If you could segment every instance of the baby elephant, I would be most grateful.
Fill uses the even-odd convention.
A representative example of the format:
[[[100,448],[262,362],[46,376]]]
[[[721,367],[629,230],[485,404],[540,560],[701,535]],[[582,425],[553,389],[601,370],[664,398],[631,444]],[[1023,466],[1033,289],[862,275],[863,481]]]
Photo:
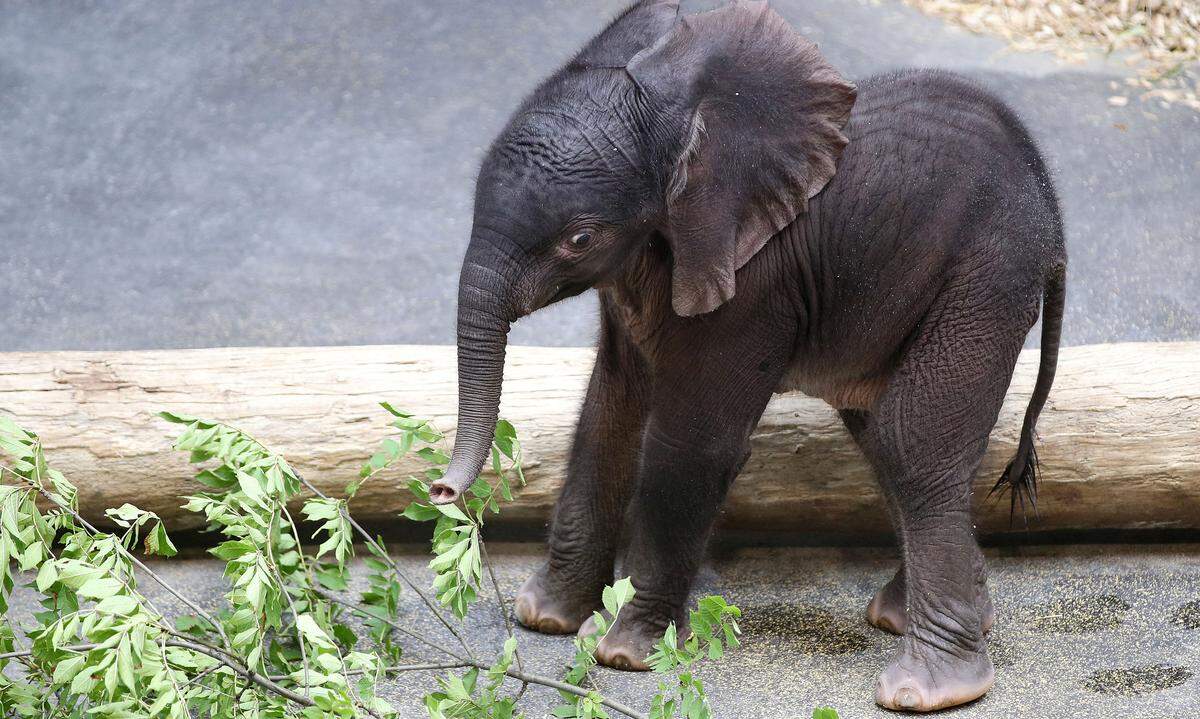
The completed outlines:
[[[598,649],[602,664],[642,670],[652,642],[670,621],[685,621],[685,605],[714,516],[748,455],[748,439],[773,393],[800,390],[833,406],[875,470],[902,546],[903,565],[868,606],[869,621],[904,638],[877,682],[876,702],[892,709],[933,710],[969,702],[987,692],[995,679],[984,637],[995,617],[972,524],[971,486],[1027,333],[1044,305],[1041,366],[1015,458],[997,485],[1034,498],[1034,425],[1052,384],[1061,324],[1066,260],[1059,209],[1049,175],[1026,129],[1002,102],[961,78],[940,72],[908,71],[849,82],[765,3],[740,2],[703,14],[680,16],[676,2],[645,0],[632,6],[525,100],[490,148],[477,180],[472,234],[461,272],[457,321],[460,394],[458,438],[446,476],[432,490],[436,502],[453,502],[477,475],[488,452],[498,408],[507,331],[514,320],[593,286],[599,290],[602,317],[597,356],[549,539],[549,559],[521,588],[514,607],[523,625],[545,633],[581,632],[614,573],[619,531],[628,530],[622,573],[631,576],[637,595]]]

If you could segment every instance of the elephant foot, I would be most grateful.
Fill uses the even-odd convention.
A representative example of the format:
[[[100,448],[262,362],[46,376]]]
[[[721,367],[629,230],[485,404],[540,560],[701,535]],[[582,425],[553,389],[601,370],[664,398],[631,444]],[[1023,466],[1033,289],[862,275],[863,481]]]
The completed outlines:
[[[634,613],[634,608],[630,606],[623,610],[621,616],[597,646],[596,657],[599,664],[620,670],[631,671],[647,671],[651,668],[645,660],[653,651],[654,644],[658,642],[665,630],[667,622],[641,621]],[[583,624],[578,633],[582,637],[598,631],[593,618],[589,617]],[[680,641],[687,637],[686,623],[679,636]]]
[[[585,594],[574,595],[568,592],[554,592],[547,589],[546,569],[544,567],[529,577],[518,591],[514,603],[514,614],[519,623],[531,630],[546,634],[570,634],[578,631],[586,618],[601,605],[599,591],[593,597]]]
[[[994,669],[985,649],[967,653],[943,651],[919,642],[911,637],[906,637],[894,658],[881,674],[877,684],[875,700],[882,707],[899,711],[929,712],[968,703],[984,695],[994,684]]]
[[[906,603],[906,593],[902,568],[888,583],[878,590],[868,605],[866,612],[867,622],[877,628],[895,634],[903,636],[907,631],[908,621]]]
[[[900,569],[890,581],[879,590],[870,601],[866,610],[866,618],[869,624],[881,630],[901,636],[907,634],[908,618],[906,606],[906,592],[904,584],[903,569]],[[986,586],[982,587],[982,629],[985,634],[990,632],[995,623],[996,611]]]

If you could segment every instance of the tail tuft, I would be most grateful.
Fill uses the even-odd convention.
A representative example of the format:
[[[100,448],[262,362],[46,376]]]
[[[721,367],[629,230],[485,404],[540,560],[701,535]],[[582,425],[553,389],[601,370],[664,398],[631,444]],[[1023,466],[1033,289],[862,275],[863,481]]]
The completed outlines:
[[[988,496],[1008,490],[1010,494],[1010,527],[1015,516],[1015,511],[1019,503],[1022,512],[1023,523],[1028,527],[1028,518],[1026,510],[1027,503],[1037,518],[1037,484],[1040,472],[1040,466],[1032,435],[1023,432],[1016,456],[1006,467],[1003,473],[989,492]]]

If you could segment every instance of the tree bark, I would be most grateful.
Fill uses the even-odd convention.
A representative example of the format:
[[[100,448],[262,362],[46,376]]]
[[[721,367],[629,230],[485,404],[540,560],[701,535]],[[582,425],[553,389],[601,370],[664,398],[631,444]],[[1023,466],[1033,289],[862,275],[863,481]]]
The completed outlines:
[[[199,489],[185,455],[170,449],[175,428],[155,416],[163,410],[220,420],[241,427],[283,455],[322,490],[338,496],[389,431],[389,415],[376,405],[381,399],[433,421],[452,434],[456,413],[455,348],[446,345],[95,352],[0,353],[0,410],[41,435],[49,460],[79,487],[83,515],[102,523],[104,509],[128,502],[159,513],[173,530],[197,526],[197,517],[181,510],[182,497]],[[1038,425],[1042,480],[1036,530],[1200,529],[1200,342],[1101,345],[1066,348],[1061,352],[1055,385]],[[728,528],[830,539],[879,538],[890,529],[870,470],[829,406],[798,393],[774,398],[753,437],[753,453],[738,483],[754,484],[754,492],[731,492],[721,520]],[[592,363],[591,349],[510,347],[500,414],[514,423],[525,446],[527,485],[494,522],[528,526],[546,521],[564,475],[571,435]],[[1017,434],[1037,369],[1037,351],[1025,351],[976,482],[978,526],[983,534],[1009,530],[1009,502],[984,499],[1016,448]],[[351,504],[356,518],[375,522],[393,521],[409,497],[403,482],[420,465],[410,462],[374,478]]]

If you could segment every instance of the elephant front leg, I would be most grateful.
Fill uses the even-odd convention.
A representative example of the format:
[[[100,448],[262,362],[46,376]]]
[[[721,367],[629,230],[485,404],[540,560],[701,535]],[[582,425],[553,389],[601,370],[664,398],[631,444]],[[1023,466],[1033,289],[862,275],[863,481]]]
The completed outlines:
[[[606,325],[573,444],[567,478],[556,507],[550,530],[548,560],[520,587],[514,603],[514,613],[522,626],[547,634],[575,633],[594,610],[600,609],[603,588],[613,581],[613,569],[621,527],[635,479],[648,390],[646,371],[634,347],[621,340],[615,328]]]
[[[645,660],[670,623],[675,622],[682,638],[687,632],[686,604],[692,583],[699,568],[708,534],[726,493],[748,455],[744,441],[731,450],[693,448],[686,453],[668,443],[646,439],[645,477],[631,513],[632,535],[623,571],[631,577],[636,593],[596,651],[599,662],[618,669],[648,670]],[[590,618],[581,630],[581,635],[595,631]]]
[[[783,360],[760,356],[743,357],[747,365],[728,368],[714,377],[703,371],[684,372],[680,382],[656,382],[654,400],[645,435],[637,490],[630,511],[630,540],[621,571],[630,577],[636,592],[596,651],[598,662],[618,669],[647,670],[646,658],[669,624],[675,622],[682,638],[687,632],[687,601],[712,526],[728,490],[749,456],[749,437],[777,383]],[[595,630],[590,620],[579,632],[583,634]]]

